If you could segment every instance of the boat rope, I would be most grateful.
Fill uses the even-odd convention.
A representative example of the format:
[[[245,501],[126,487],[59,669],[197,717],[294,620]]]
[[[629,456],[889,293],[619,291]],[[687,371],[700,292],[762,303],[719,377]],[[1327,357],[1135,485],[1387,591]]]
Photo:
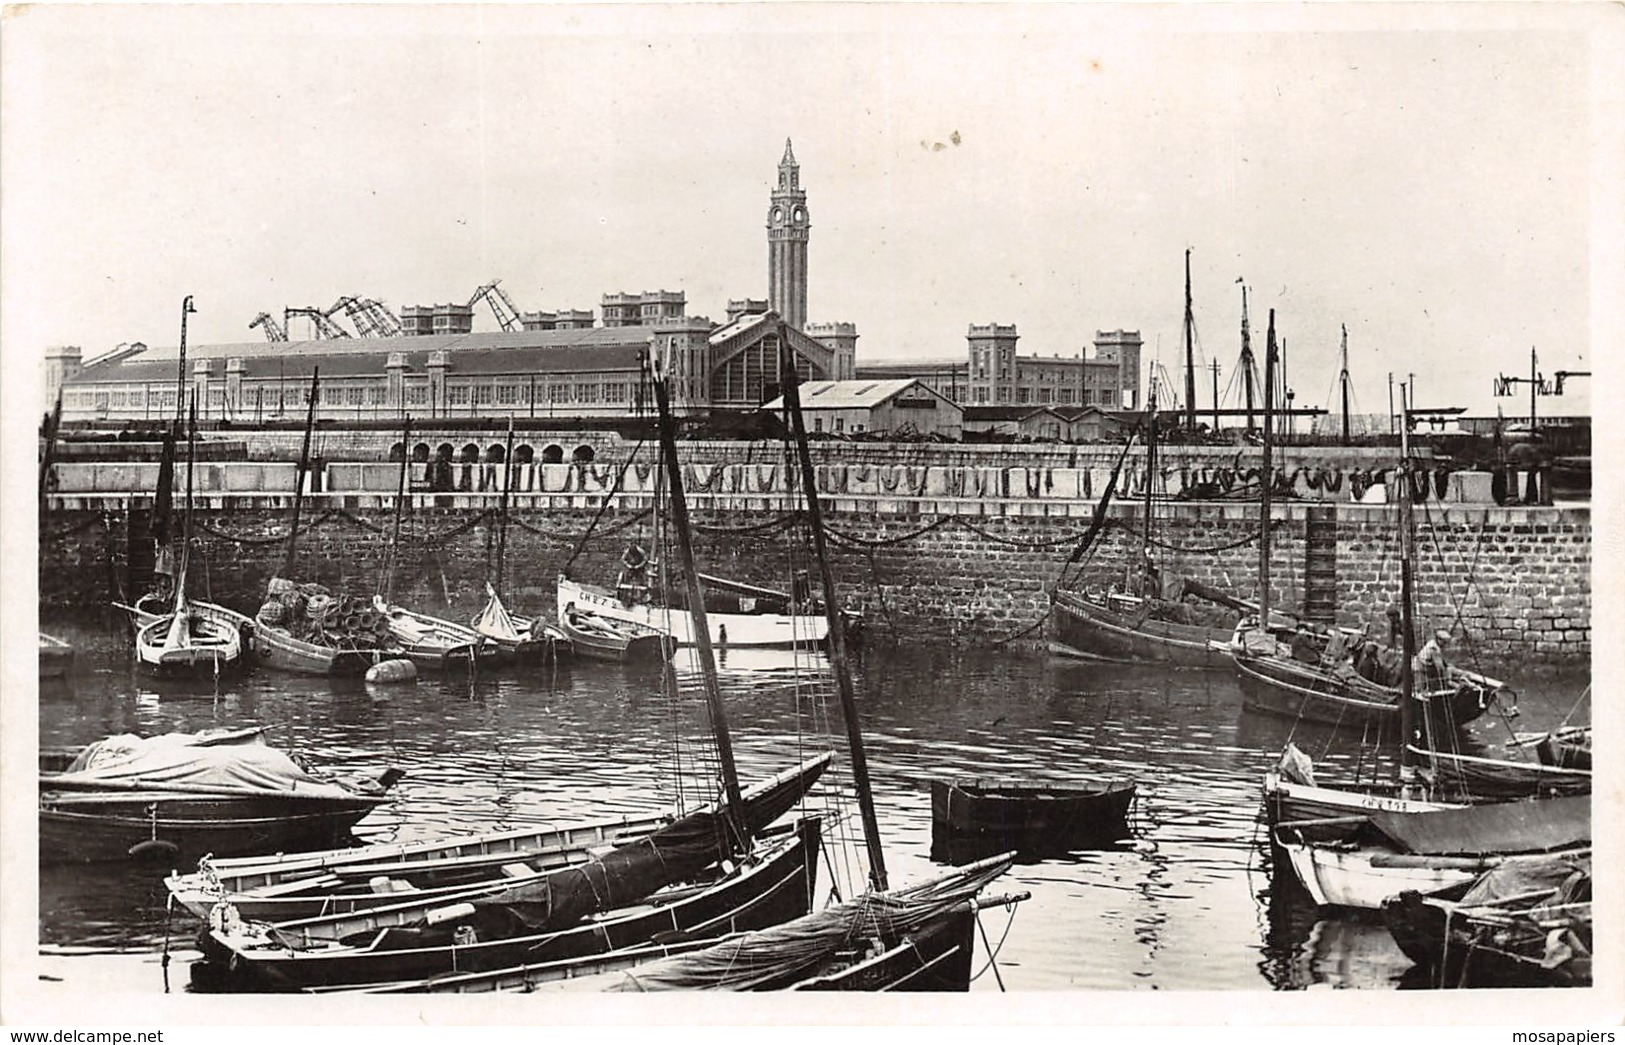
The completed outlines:
[[[561,570],[567,574],[602,519],[616,499],[617,495],[621,489],[626,471],[630,468],[645,444],[645,440],[641,438],[617,471],[611,488],[605,493],[594,516],[589,522],[588,527],[572,550]]]
[[[1004,993],[1007,989],[997,966],[997,957],[1008,936],[1015,916],[1015,903],[1006,903],[1007,922],[997,946],[991,945],[980,915],[980,909],[975,908],[972,900],[974,919],[988,957],[985,965],[970,977],[970,982],[974,982],[990,969],[993,973],[1000,991]]]
[[[170,952],[170,939],[172,923],[172,915],[175,904],[175,896],[174,892],[169,892],[165,906],[165,919],[163,943],[161,955],[161,967],[164,990],[165,995],[170,993],[169,968],[171,959]]]

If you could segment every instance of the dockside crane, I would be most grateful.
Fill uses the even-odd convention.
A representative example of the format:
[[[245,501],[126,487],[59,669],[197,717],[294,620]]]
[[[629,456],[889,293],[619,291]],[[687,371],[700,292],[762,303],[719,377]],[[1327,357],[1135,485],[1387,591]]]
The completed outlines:
[[[262,328],[268,342],[286,342],[288,337],[284,328],[268,312],[260,312],[249,325],[249,329]]]
[[[350,334],[330,318],[332,312],[337,311],[337,306],[326,311],[314,307],[298,308],[285,308],[284,324],[294,316],[303,316],[310,320],[314,328],[317,339],[330,339],[351,338]]]
[[[522,329],[519,312],[504,290],[500,286],[500,280],[494,280],[478,288],[467,304],[470,308],[483,299],[489,304],[501,329],[505,332]]]
[[[403,329],[399,320],[387,307],[375,299],[348,296],[340,298],[328,312],[329,317],[342,308],[356,327],[358,335],[363,338],[386,338],[403,336]]]
[[[1494,396],[1507,397],[1517,394],[1514,385],[1529,384],[1530,432],[1536,431],[1537,395],[1563,395],[1565,380],[1572,377],[1591,377],[1590,371],[1574,371],[1560,370],[1555,372],[1551,380],[1546,379],[1538,369],[1538,358],[1536,350],[1533,346],[1530,353],[1530,377],[1498,375],[1494,384]]]

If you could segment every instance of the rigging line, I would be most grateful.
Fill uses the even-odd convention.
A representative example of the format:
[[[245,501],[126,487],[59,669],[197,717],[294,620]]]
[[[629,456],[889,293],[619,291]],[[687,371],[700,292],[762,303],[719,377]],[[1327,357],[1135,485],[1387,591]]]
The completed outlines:
[[[640,439],[617,472],[614,483],[609,491],[605,493],[596,513],[579,541],[572,550],[562,569],[566,574],[592,535],[598,523],[616,500],[626,472],[635,460],[645,444],[645,439]]]

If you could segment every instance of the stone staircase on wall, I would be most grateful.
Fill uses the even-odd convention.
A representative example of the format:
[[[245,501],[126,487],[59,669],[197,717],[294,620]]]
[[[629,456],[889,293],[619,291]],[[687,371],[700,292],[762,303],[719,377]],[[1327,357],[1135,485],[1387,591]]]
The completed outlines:
[[[1305,569],[1303,614],[1307,620],[1329,624],[1335,621],[1338,603],[1337,588],[1337,509],[1330,505],[1312,506],[1307,509],[1305,528]]]

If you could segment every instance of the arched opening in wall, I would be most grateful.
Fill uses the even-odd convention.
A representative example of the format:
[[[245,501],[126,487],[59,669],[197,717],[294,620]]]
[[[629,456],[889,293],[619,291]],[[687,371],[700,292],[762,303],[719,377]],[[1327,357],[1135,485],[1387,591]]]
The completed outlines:
[[[388,453],[387,460],[391,462],[398,462],[402,460],[405,452],[404,443],[400,442],[395,442],[391,447]]]
[[[454,455],[454,447],[449,443],[441,443],[436,451],[436,458],[443,461],[451,461]]]
[[[551,444],[544,448],[542,455],[542,460],[544,464],[557,464],[563,462],[563,448],[556,444]]]
[[[494,444],[487,448],[484,460],[489,463],[502,463],[505,459],[505,447],[501,444]]]
[[[514,462],[521,465],[533,463],[535,455],[534,448],[528,444],[521,444],[515,448],[514,457]]]
[[[420,442],[414,446],[412,460],[417,463],[426,463],[430,458],[430,448],[428,444]]]
[[[581,445],[576,448],[572,455],[572,461],[578,463],[585,463],[592,462],[595,457],[595,453],[592,447],[587,445]]]
[[[465,463],[475,463],[479,461],[480,456],[480,452],[477,444],[469,443],[462,448],[461,455],[461,461]]]

